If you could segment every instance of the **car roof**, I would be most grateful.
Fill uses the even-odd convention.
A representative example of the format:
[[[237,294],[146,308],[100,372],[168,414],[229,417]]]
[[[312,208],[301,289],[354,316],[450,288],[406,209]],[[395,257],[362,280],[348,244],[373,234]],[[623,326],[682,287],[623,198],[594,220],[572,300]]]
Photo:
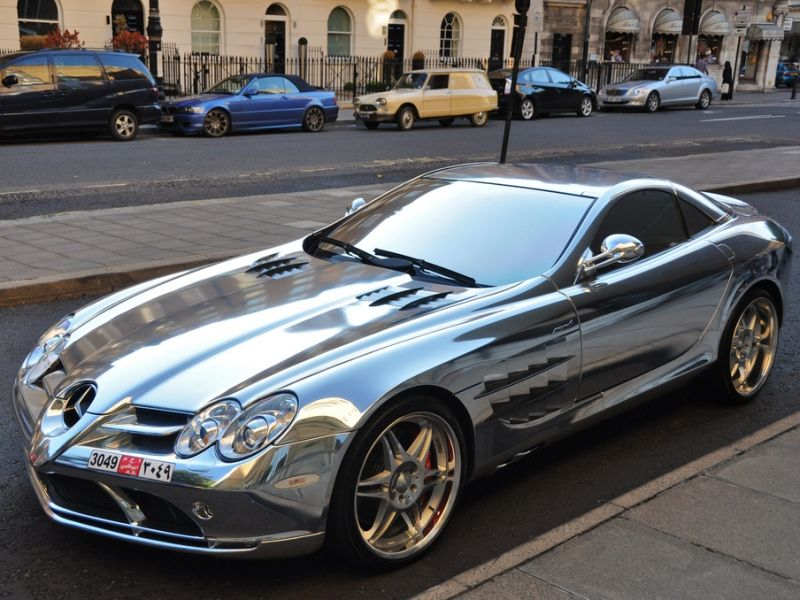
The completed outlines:
[[[448,167],[428,173],[423,177],[436,179],[482,183],[541,190],[573,195],[597,198],[616,185],[636,179],[649,178],[643,176],[619,173],[597,168],[537,163],[519,164],[477,163]],[[652,179],[653,184],[661,180]]]

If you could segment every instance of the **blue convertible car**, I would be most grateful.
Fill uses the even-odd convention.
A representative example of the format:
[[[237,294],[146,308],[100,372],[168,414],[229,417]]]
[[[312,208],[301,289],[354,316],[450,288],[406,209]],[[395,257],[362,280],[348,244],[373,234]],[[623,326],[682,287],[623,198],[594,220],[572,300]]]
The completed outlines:
[[[224,80],[199,95],[186,98],[164,105],[160,124],[162,129],[176,133],[202,133],[211,137],[221,137],[233,131],[302,127],[306,131],[317,132],[323,129],[325,122],[335,121],[338,116],[338,106],[334,92],[316,88],[297,76],[277,74],[241,74]]]

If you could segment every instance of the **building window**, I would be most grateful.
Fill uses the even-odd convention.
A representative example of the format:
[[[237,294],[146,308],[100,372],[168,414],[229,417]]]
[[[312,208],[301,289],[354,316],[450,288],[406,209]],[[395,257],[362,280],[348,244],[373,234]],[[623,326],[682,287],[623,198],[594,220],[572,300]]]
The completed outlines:
[[[19,32],[20,36],[39,35],[45,35],[59,26],[59,17],[58,6],[54,0],[19,0],[17,5],[18,15]]]
[[[337,7],[332,10],[328,19],[328,54],[331,56],[350,56],[352,45],[352,20],[350,14],[342,7]]]
[[[194,5],[191,14],[192,44],[192,52],[200,54],[220,54],[221,29],[221,22],[219,9],[208,0],[202,0]]]
[[[447,13],[441,22],[439,56],[442,58],[454,58],[458,57],[460,44],[461,32],[461,23],[459,17],[453,13]]]

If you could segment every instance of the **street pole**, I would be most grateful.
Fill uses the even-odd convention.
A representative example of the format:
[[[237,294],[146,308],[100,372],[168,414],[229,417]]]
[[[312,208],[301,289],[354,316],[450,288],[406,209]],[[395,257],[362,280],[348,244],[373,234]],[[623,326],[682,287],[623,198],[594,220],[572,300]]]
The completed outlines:
[[[515,0],[515,7],[518,13],[514,15],[514,27],[517,31],[516,39],[517,43],[513,49],[513,59],[514,57],[510,90],[506,96],[506,118],[500,158],[500,164],[505,164],[510,131],[511,122],[513,113],[513,105],[516,98],[516,90],[521,53],[527,21],[527,12],[530,7],[530,0]]]
[[[161,50],[161,42],[163,31],[161,26],[158,0],[149,0],[149,5],[148,22],[146,31],[148,35],[148,45],[149,69],[156,80],[157,84],[161,85],[161,79],[159,73],[158,57]]]
[[[737,45],[732,76],[733,82],[729,91],[730,96],[731,98],[735,88],[735,86],[738,76],[738,69],[742,36],[737,36]]]
[[[585,83],[588,77],[588,60],[590,37],[591,14],[592,4],[592,0],[586,0],[586,11],[584,25],[584,36],[582,56],[582,76],[581,80]]]

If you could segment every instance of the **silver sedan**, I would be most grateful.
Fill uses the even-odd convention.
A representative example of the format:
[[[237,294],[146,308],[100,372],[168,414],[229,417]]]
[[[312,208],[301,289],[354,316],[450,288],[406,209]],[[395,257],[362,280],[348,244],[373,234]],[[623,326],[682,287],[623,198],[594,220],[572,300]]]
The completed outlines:
[[[660,107],[672,106],[693,106],[702,110],[708,108],[714,98],[718,97],[718,88],[714,79],[692,67],[676,65],[677,66],[654,66],[638,69],[619,83],[608,85],[600,89],[597,96],[600,108],[636,108],[655,113]]]
[[[141,284],[106,297],[65,317],[42,336],[18,371],[12,401],[24,437],[28,475],[44,511],[57,523],[149,546],[213,555],[286,556],[316,551],[326,537],[345,555],[377,567],[398,567],[421,556],[442,533],[465,486],[546,443],[701,374],[724,403],[751,401],[765,384],[775,359],[791,255],[791,235],[745,203],[724,196],[698,193],[665,180],[635,179],[590,169],[484,164],[441,169],[406,183],[369,203],[355,201],[344,218],[296,242]]]

